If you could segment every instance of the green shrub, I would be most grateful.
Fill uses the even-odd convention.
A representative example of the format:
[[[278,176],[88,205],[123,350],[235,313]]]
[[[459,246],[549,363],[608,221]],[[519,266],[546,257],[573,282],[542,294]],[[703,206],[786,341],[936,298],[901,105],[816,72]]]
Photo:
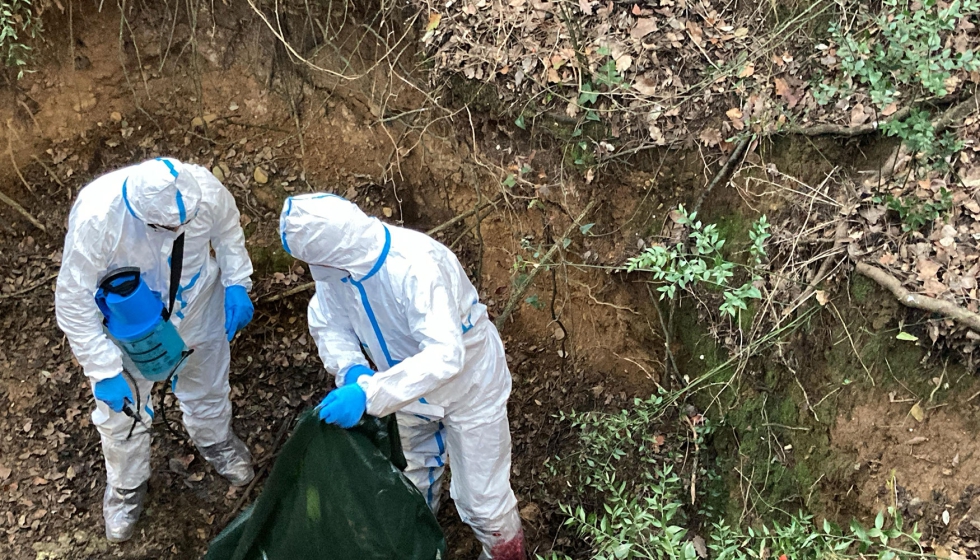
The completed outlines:
[[[548,463],[553,475],[564,474],[571,491],[561,508],[569,525],[590,547],[592,560],[696,560],[701,553],[714,560],[755,560],[774,559],[815,560],[876,557],[880,560],[929,557],[919,544],[922,536],[916,526],[908,530],[900,513],[891,508],[878,514],[870,528],[855,521],[845,530],[826,520],[819,524],[803,513],[749,527],[733,527],[718,516],[721,509],[704,502],[698,513],[703,522],[697,537],[690,530],[685,506],[691,496],[675,466],[681,460],[670,453],[658,453],[665,439],[658,433],[674,401],[664,390],[648,399],[635,399],[632,408],[613,413],[598,412],[561,414],[561,421],[569,422],[580,444],[575,453]],[[704,449],[704,438],[714,430],[708,421],[698,426],[695,449]],[[718,473],[701,466],[699,480],[718,478]],[[554,552],[537,560],[570,560],[566,554]],[[701,502],[722,499],[709,491],[707,496],[698,494]]]
[[[678,243],[673,247],[654,245],[646,249],[639,255],[628,260],[626,268],[627,272],[640,271],[651,272],[655,281],[661,284],[657,289],[662,299],[674,297],[679,290],[690,290],[702,283],[724,290],[724,301],[718,310],[733,317],[739,312],[747,310],[748,299],[761,299],[761,292],[755,284],[763,279],[758,272],[766,256],[765,243],[771,235],[768,231],[770,226],[765,215],[754,222],[750,231],[751,246],[749,252],[752,260],[750,264],[751,280],[735,288],[729,287],[729,281],[734,275],[736,264],[726,259],[721,252],[726,240],[721,237],[716,224],[703,224],[697,219],[697,212],[687,212],[682,204],[677,211],[679,215],[676,223],[689,228],[689,244]]]
[[[17,79],[22,78],[28,67],[32,54],[32,48],[26,44],[29,39],[35,38],[41,27],[40,20],[35,16],[33,6],[30,0],[0,0],[0,56],[6,66],[17,70]]]

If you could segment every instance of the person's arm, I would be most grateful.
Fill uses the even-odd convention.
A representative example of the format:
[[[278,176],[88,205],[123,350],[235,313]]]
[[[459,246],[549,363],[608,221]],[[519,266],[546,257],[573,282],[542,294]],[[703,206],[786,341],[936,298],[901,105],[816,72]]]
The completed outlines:
[[[415,271],[406,277],[405,293],[410,294],[405,310],[409,326],[415,338],[419,343],[419,352],[387,370],[368,377],[359,378],[358,383],[364,390],[367,397],[367,413],[377,417],[382,417],[395,411],[444,385],[460,372],[464,364],[465,354],[456,296],[452,292],[450,280],[436,268]]]
[[[102,221],[93,217],[79,217],[77,208],[72,211],[63,251],[62,261],[55,292],[55,308],[58,325],[66,335],[76,358],[86,375],[95,382],[117,376],[123,369],[121,350],[106,335],[103,328],[103,316],[94,300],[99,276],[104,273],[107,265],[109,241]]]
[[[202,185],[202,191],[216,192],[216,200],[213,207],[214,217],[210,239],[221,273],[221,279],[223,287],[242,286],[247,290],[251,289],[252,283],[250,277],[253,271],[252,264],[245,246],[244,234],[240,224],[240,216],[234,197],[210,172],[202,168],[193,176],[199,181],[208,183]]]
[[[344,385],[344,375],[354,366],[370,367],[362,351],[360,342],[355,334],[345,310],[339,305],[328,284],[318,282],[316,292],[308,305],[308,319],[309,331],[317,346],[319,355],[326,370],[335,377],[338,386]]]

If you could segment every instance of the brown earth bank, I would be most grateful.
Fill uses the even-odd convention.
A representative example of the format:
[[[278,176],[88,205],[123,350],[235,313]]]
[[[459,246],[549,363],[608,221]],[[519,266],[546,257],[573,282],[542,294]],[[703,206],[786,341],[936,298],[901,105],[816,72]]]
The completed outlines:
[[[305,326],[308,272],[279,249],[277,219],[282,200],[291,193],[325,190],[342,194],[383,219],[424,231],[474,209],[478,211],[434,234],[458,253],[495,317],[506,311],[514,289],[538,268],[549,247],[559,246],[554,266],[541,268],[502,330],[515,383],[509,409],[514,437],[514,482],[532,551],[582,551],[557,505],[570,499],[566,481],[554,477],[544,463],[575,446],[574,433],[555,416],[571,410],[617,410],[672,384],[657,304],[643,278],[612,271],[670,227],[670,212],[680,201],[691,205],[718,169],[717,162],[695,150],[653,149],[592,176],[570,167],[559,136],[522,132],[510,122],[460,106],[448,111],[433,104],[414,61],[414,29],[383,28],[408,35],[397,53],[341,19],[370,20],[370,9],[329,16],[327,30],[306,31],[301,17],[284,18],[290,40],[303,47],[307,62],[297,63],[245,2],[199,9],[194,19],[168,5],[119,8],[86,1],[49,12],[37,72],[0,87],[0,148],[7,147],[0,170],[0,188],[46,229],[42,231],[7,205],[0,205],[0,499],[0,551],[5,558],[193,558],[260,489],[232,490],[201,459],[179,429],[172,433],[156,420],[150,496],[136,539],[110,547],[102,536],[101,503],[104,475],[97,433],[89,422],[92,394],[53,318],[53,287],[68,210],[77,191],[100,173],[162,154],[214,168],[238,200],[255,270],[256,318],[233,345],[232,385],[236,427],[265,473],[297,413],[318,401],[330,386]],[[835,449],[836,476],[808,478],[822,496],[854,496],[852,505],[827,514],[866,516],[891,503],[885,490],[900,487],[905,508],[921,507],[937,538],[954,537],[971,542],[975,490],[969,485],[978,457],[972,435],[978,401],[949,389],[902,388],[866,390],[860,358],[829,358],[843,347],[856,354],[873,338],[856,332],[857,343],[836,334],[796,340],[801,393],[785,377],[769,381],[760,365],[750,390],[803,400],[830,394],[834,414],[808,427]],[[817,181],[840,164],[854,171],[873,167],[875,146],[867,143],[801,145],[792,139],[758,146],[751,162]],[[706,370],[719,337],[696,309],[670,347],[689,378]],[[705,204],[704,215],[743,230],[754,199],[747,179],[715,193]],[[453,558],[476,558],[477,545],[448,502],[441,515]],[[892,303],[870,305],[892,310],[884,321],[868,320],[868,331],[893,333],[906,316]],[[823,309],[819,328],[840,333],[840,324]],[[180,416],[171,396],[161,394],[171,424]],[[949,376],[932,360],[922,378]],[[685,423],[670,421],[663,431],[687,435]],[[764,211],[788,216],[786,207],[765,201]],[[912,405],[920,401],[924,419],[909,418]],[[943,523],[942,510],[949,509],[956,535]],[[801,404],[796,421],[803,423],[810,412]],[[848,314],[846,287],[837,304]]]

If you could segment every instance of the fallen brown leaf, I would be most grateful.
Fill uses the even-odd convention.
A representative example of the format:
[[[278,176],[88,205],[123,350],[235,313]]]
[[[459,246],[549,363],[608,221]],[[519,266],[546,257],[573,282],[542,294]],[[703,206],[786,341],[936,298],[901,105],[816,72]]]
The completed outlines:
[[[910,414],[917,422],[923,422],[924,418],[924,412],[922,408],[918,402],[911,407]]]
[[[720,131],[716,128],[709,127],[704,129],[699,136],[699,138],[706,147],[713,147],[719,145],[723,140],[723,138]]]
[[[918,273],[918,281],[924,281],[930,279],[935,279],[939,270],[942,266],[938,263],[929,259],[918,259],[916,266]]]
[[[658,27],[655,19],[651,18],[638,18],[636,24],[630,33],[631,37],[635,39],[641,39],[653,32],[657,31]]]

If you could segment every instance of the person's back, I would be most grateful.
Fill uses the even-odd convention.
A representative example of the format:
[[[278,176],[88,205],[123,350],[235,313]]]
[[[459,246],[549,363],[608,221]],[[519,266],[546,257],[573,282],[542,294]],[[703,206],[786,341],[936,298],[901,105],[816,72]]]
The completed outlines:
[[[484,546],[485,558],[523,558],[523,541],[516,499],[510,487],[510,436],[505,407],[512,385],[502,342],[457,258],[449,249],[424,234],[386,224],[364,214],[353,204],[335,195],[313,194],[288,198],[280,219],[283,246],[289,253],[309,263],[317,288],[307,315],[326,370],[335,375],[340,388],[328,394],[320,406],[321,419],[348,428],[364,413],[381,417],[396,411],[408,465],[406,473],[426,497],[433,511],[438,508],[442,475],[450,455],[454,466],[450,489],[463,520],[471,525]],[[501,555],[503,550],[520,551],[520,555]],[[372,369],[362,350],[367,352],[377,371]]]

